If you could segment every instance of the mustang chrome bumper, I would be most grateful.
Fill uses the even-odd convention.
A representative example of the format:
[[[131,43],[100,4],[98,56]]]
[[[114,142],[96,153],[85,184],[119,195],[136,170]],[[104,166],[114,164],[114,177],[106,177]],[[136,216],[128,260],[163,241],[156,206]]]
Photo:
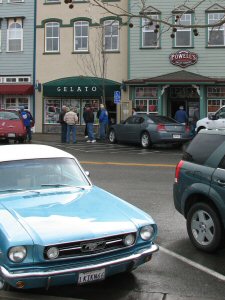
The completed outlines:
[[[146,249],[135,254],[130,255],[126,257],[108,261],[102,263],[87,265],[82,267],[78,267],[59,270],[52,270],[54,269],[47,271],[36,271],[24,272],[20,270],[21,271],[15,272],[10,272],[5,268],[2,266],[0,266],[0,275],[4,278],[9,280],[12,279],[19,279],[35,277],[46,277],[66,274],[79,272],[84,271],[89,271],[104,267],[115,265],[128,262],[137,262],[142,258],[150,256],[151,254],[155,252],[159,249],[158,245],[152,244],[150,248],[146,250]]]

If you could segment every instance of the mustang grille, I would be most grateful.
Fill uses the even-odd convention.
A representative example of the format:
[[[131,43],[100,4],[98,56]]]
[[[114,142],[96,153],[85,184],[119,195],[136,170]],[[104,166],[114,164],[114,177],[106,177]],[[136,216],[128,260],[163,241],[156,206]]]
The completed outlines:
[[[59,254],[58,259],[61,258],[80,257],[84,257],[90,255],[94,255],[107,252],[118,250],[129,247],[131,246],[126,246],[123,241],[125,236],[129,233],[125,234],[106,237],[102,239],[73,242],[63,244],[59,244],[48,246],[44,248],[44,257],[46,260],[50,260],[49,259],[46,254],[49,248],[53,247],[57,247],[59,250]],[[131,233],[135,235],[135,241],[136,239],[136,233]]]

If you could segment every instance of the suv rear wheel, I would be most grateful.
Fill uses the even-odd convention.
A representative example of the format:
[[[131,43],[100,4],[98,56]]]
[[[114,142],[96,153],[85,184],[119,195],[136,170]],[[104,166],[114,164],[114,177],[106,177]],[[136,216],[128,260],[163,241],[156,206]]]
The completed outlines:
[[[198,203],[193,205],[189,211],[187,215],[187,229],[190,239],[195,247],[206,252],[213,252],[217,250],[220,246],[222,242],[222,228],[220,220],[217,213],[212,207],[207,204],[203,203]]]

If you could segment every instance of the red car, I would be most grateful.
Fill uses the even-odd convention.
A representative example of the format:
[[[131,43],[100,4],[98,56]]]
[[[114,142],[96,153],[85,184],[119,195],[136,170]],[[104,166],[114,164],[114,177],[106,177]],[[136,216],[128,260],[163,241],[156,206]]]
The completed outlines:
[[[15,110],[10,110],[5,109],[7,110],[0,110],[0,140],[4,140],[9,143],[9,140],[14,140],[14,142],[16,142],[23,143],[26,139],[27,133],[21,116],[19,111]]]

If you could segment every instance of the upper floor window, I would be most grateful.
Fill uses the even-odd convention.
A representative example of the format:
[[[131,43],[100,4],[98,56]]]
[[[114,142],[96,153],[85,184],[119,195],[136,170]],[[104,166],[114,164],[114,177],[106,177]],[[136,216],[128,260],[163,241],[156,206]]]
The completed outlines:
[[[178,27],[175,36],[175,47],[191,47],[192,45],[192,35],[191,28],[184,28]],[[192,23],[192,15],[190,14],[184,14],[180,17],[179,22],[179,24],[182,25],[190,26]]]
[[[47,22],[45,28],[45,52],[59,52],[59,23],[57,22]]]
[[[119,21],[111,20],[108,20],[104,21],[104,50],[107,51],[118,51],[119,49]]]
[[[74,23],[74,51],[88,51],[88,41],[89,23],[86,21],[78,21]]]
[[[158,45],[158,40],[159,36],[158,29],[155,27],[157,24],[158,15],[151,16],[153,17],[151,18],[155,20],[150,20],[146,18],[143,18],[142,21],[142,46],[143,48],[152,47],[157,47]]]
[[[8,20],[7,39],[7,51],[10,52],[18,52],[23,50],[23,24],[22,19],[10,19]]]
[[[224,24],[219,27],[217,27],[213,26],[208,28],[208,46],[225,46],[225,37],[224,39],[225,32],[224,27],[225,29],[225,25]],[[225,14],[223,13],[209,13],[208,16],[208,24],[212,25],[224,19]]]

